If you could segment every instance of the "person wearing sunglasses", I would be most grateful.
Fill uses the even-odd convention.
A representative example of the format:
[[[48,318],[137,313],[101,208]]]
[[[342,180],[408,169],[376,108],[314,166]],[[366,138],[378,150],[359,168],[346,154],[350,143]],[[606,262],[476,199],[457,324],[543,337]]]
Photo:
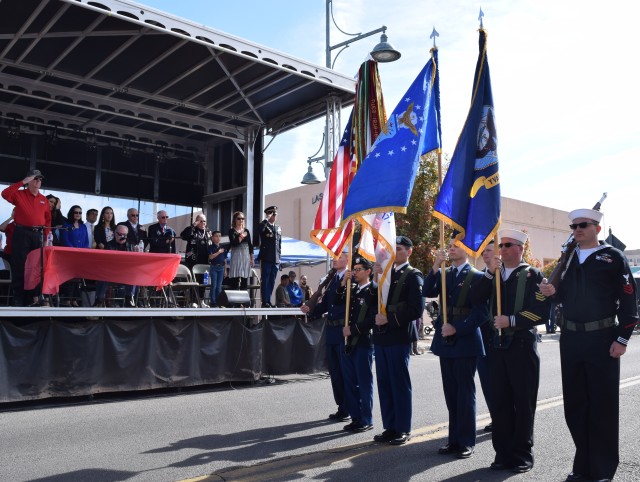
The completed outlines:
[[[75,205],[69,209],[67,216],[67,221],[63,223],[61,234],[62,245],[66,247],[75,248],[89,248],[89,238],[87,229],[82,218],[83,212],[81,206]],[[62,306],[71,307],[79,307],[80,288],[78,283],[72,280],[64,283],[61,288],[61,293],[65,299]]]
[[[15,206],[14,217],[15,229],[12,241],[12,264],[11,262],[13,300],[14,306],[21,306],[25,303],[32,303],[25,298],[24,281],[24,273],[27,256],[33,250],[41,248],[42,234],[39,230],[34,230],[33,226],[51,226],[51,214],[48,201],[40,191],[44,177],[39,170],[31,170],[23,179],[2,190],[2,197],[7,201]],[[37,307],[38,297],[37,288],[33,294],[33,303]],[[45,228],[44,239],[48,236],[49,230]],[[23,185],[26,189],[22,189]]]
[[[187,226],[181,233],[180,237],[187,242],[184,264],[191,270],[197,264],[209,264],[209,249],[212,243],[212,237],[211,232],[207,227],[207,219],[204,213],[198,213],[192,225]]]
[[[118,251],[133,252],[137,251],[137,245],[133,245],[128,242],[128,229],[126,225],[119,223],[116,227],[111,240],[107,242],[104,249],[112,251]],[[115,291],[124,291],[124,308],[135,308],[133,285],[114,285]],[[93,307],[105,307],[105,296],[109,283],[105,281],[96,281],[96,299]]]
[[[469,458],[473,455],[476,443],[476,396],[474,379],[477,367],[477,359],[485,354],[479,327],[486,321],[488,315],[485,301],[473,302],[470,293],[473,288],[482,278],[482,274],[468,263],[467,254],[456,239],[451,239],[448,251],[442,250],[437,251],[433,267],[425,277],[423,295],[428,298],[442,298],[443,294],[441,269],[442,263],[448,259],[452,265],[445,270],[446,304],[447,321],[445,324],[442,313],[434,322],[435,332],[431,347],[433,354],[439,357],[439,361],[446,404],[449,415],[449,434],[447,443],[438,449],[440,455],[451,455],[459,459]]]
[[[169,217],[165,210],[160,210],[157,214],[157,223],[150,225],[148,229],[149,241],[149,252],[156,253],[176,253],[176,249],[175,242],[176,232],[167,224]]]
[[[524,246],[529,236],[524,232],[512,229],[504,229],[499,232],[499,256],[486,257],[487,270],[472,291],[472,300],[488,302],[492,311],[490,321],[494,331],[493,342],[487,348],[487,362],[491,377],[490,401],[492,425],[492,441],[495,452],[494,462],[489,467],[494,470],[509,470],[516,473],[526,473],[534,467],[533,440],[534,420],[540,375],[540,361],[537,345],[537,326],[547,323],[550,312],[550,301],[538,288],[545,278],[539,270],[523,261]],[[495,294],[496,273],[499,273],[501,315],[497,314],[498,301]]]
[[[127,239],[127,243],[132,246],[136,247],[140,250],[145,251],[149,244],[147,233],[141,226],[139,213],[137,208],[129,208],[127,211],[127,221],[118,223],[118,226],[126,226],[128,230]],[[133,286],[127,289],[128,293],[127,293],[125,305],[129,306],[133,305],[132,301],[141,287]],[[141,293],[138,297],[139,306],[145,306],[147,297],[146,294],[146,287],[142,287]]]
[[[253,248],[250,231],[246,228],[245,216],[242,212],[238,211],[233,213],[232,218],[232,226],[229,230],[230,253],[231,257],[230,264],[230,275],[233,289],[240,290],[247,290],[248,279],[251,275],[251,270],[254,265]]]
[[[148,241],[147,232],[142,227],[139,220],[139,211],[135,208],[129,208],[127,211],[127,221],[120,222],[116,225],[123,225],[127,227],[128,231],[128,235],[127,240],[130,245],[134,246],[138,246],[141,240],[146,248],[148,245]]]
[[[347,411],[351,417],[351,422],[342,428],[346,431],[352,433],[359,433],[371,430],[373,426],[372,412],[373,408],[373,348],[371,331],[375,325],[375,317],[378,311],[378,286],[371,282],[373,264],[364,258],[357,257],[353,262],[352,270],[346,272],[337,290],[336,303],[346,305],[347,293],[347,279],[351,282],[348,325],[343,327],[343,335],[347,340],[346,348],[341,355],[341,364],[344,378],[345,402]]]
[[[576,448],[572,470],[566,480],[572,482],[591,480],[611,480],[615,475],[619,462],[619,404],[620,358],[624,353],[638,319],[637,289],[627,260],[622,252],[598,239],[603,213],[590,209],[577,209],[569,213],[570,225],[577,246],[569,258],[557,289],[551,284],[542,284],[541,289],[545,295],[554,297],[563,307],[563,314],[559,324],[561,329],[560,350],[565,419]]]

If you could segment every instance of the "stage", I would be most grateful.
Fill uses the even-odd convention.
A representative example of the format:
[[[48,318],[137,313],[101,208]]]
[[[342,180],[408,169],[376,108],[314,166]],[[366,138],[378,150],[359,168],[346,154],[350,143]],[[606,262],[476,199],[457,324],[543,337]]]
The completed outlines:
[[[298,309],[190,308],[19,308],[7,307],[0,310],[0,403],[24,401],[54,397],[84,396],[99,393],[203,385],[231,381],[255,381],[263,376],[326,371],[324,340],[324,321],[308,320]]]

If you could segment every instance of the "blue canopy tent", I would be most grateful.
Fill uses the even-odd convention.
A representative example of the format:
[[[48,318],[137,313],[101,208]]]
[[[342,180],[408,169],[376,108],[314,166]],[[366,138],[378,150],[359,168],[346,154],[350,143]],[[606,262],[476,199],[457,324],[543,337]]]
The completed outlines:
[[[316,244],[299,240],[289,237],[282,237],[281,267],[286,268],[298,266],[314,266],[326,262],[327,256],[323,249]],[[255,250],[256,257],[259,250]]]

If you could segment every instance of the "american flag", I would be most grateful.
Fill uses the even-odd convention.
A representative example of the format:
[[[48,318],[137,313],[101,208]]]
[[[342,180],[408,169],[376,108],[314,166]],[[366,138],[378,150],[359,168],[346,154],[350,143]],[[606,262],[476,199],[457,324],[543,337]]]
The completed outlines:
[[[341,227],[343,204],[355,171],[353,150],[352,129],[351,129],[353,112],[350,116],[332,166],[316,216],[310,238],[334,257],[338,257],[343,250],[353,229],[353,220]]]

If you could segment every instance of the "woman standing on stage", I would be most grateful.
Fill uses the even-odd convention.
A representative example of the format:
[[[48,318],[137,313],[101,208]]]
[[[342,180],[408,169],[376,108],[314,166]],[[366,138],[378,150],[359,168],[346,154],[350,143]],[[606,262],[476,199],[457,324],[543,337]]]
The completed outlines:
[[[116,228],[116,224],[114,212],[110,206],[106,206],[101,211],[98,222],[94,228],[94,239],[97,249],[106,249],[107,244],[114,239]]]
[[[230,249],[231,256],[229,277],[231,278],[231,286],[235,289],[247,290],[248,279],[251,275],[251,270],[254,266],[253,247],[249,230],[245,226],[245,217],[242,212],[238,211],[233,214],[232,221],[232,226],[229,231]]]
[[[79,248],[89,248],[89,243],[88,232],[82,218],[82,208],[77,205],[73,205],[69,210],[67,217],[67,222],[64,223],[61,232],[62,243],[64,247]],[[69,301],[64,302],[64,306],[69,306],[76,307],[80,306],[77,300],[79,297],[79,285],[77,281],[71,280],[63,284],[62,291]]]

